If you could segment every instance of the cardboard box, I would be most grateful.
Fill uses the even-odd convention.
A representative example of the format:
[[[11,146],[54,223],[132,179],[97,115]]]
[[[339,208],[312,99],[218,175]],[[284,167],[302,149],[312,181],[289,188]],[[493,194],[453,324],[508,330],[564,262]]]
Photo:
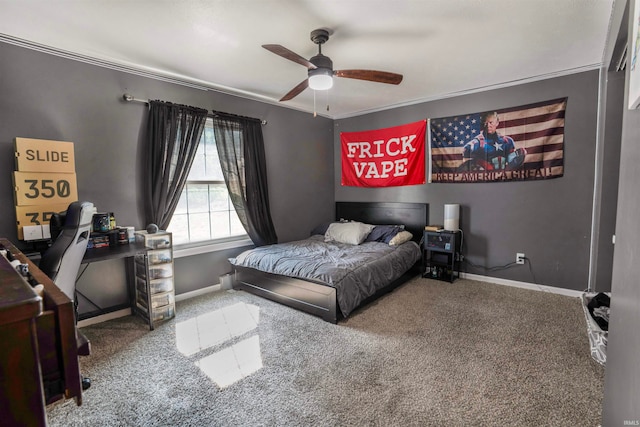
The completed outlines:
[[[75,173],[75,169],[74,146],[72,142],[68,142],[22,138],[15,138],[15,146],[16,170],[23,172],[46,172]]]
[[[21,172],[15,171],[13,175],[15,206],[48,205],[66,203],[67,207],[71,202],[78,200],[76,177],[76,173],[49,173]]]
[[[23,206],[16,206],[16,218],[18,237],[21,240],[25,240],[23,226],[31,226],[42,225],[46,230],[43,229],[43,238],[47,238],[47,234],[50,238],[49,229],[49,222],[52,214],[60,212],[65,212],[68,207],[68,204],[64,203],[62,204]]]

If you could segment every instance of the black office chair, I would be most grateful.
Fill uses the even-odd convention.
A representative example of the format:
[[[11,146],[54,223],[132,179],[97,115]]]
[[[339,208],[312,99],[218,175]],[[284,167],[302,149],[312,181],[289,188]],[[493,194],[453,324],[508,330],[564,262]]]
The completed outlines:
[[[80,265],[85,253],[92,226],[92,219],[96,209],[91,202],[72,202],[63,216],[64,222],[52,244],[43,254],[38,266],[55,284],[63,292],[73,301],[75,318],[77,323],[77,300],[75,296],[75,287]],[[89,341],[78,331],[76,336],[79,355],[90,355]],[[83,390],[89,389],[91,383],[90,378],[82,377],[81,381]]]
[[[72,202],[64,215],[64,223],[59,233],[55,238],[51,247],[44,252],[39,264],[39,268],[77,305],[75,294],[75,285],[80,265],[85,253],[92,225],[92,217],[97,210],[91,202]]]

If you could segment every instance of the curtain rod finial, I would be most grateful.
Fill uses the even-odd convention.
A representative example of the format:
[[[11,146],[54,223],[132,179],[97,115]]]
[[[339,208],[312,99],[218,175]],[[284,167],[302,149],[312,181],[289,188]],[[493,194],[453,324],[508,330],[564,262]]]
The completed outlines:
[[[134,97],[132,95],[125,93],[122,97],[125,101],[129,102],[134,100]]]

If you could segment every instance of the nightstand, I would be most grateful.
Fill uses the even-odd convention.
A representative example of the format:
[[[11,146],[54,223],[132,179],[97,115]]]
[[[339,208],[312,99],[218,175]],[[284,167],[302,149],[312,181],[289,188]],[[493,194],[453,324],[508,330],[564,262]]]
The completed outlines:
[[[424,231],[423,235],[422,252],[422,277],[431,278],[451,282],[460,277],[460,255],[461,231],[444,231]]]

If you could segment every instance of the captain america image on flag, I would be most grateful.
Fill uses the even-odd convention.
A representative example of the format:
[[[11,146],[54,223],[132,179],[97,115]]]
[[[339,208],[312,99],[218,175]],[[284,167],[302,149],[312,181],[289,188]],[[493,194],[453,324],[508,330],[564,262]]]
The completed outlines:
[[[470,183],[520,181],[558,178],[563,176],[564,168],[564,129],[567,97],[530,104],[437,118],[428,118],[429,182],[446,183]]]
[[[498,113],[494,111],[485,113],[480,116],[480,121],[482,124],[482,131],[478,134],[470,141],[463,146],[463,159],[465,160],[458,170],[460,171],[483,170],[487,171],[498,170],[516,170],[522,166],[526,155],[526,150],[523,148],[516,148],[514,141],[511,137],[499,134],[497,130],[500,122]]]

